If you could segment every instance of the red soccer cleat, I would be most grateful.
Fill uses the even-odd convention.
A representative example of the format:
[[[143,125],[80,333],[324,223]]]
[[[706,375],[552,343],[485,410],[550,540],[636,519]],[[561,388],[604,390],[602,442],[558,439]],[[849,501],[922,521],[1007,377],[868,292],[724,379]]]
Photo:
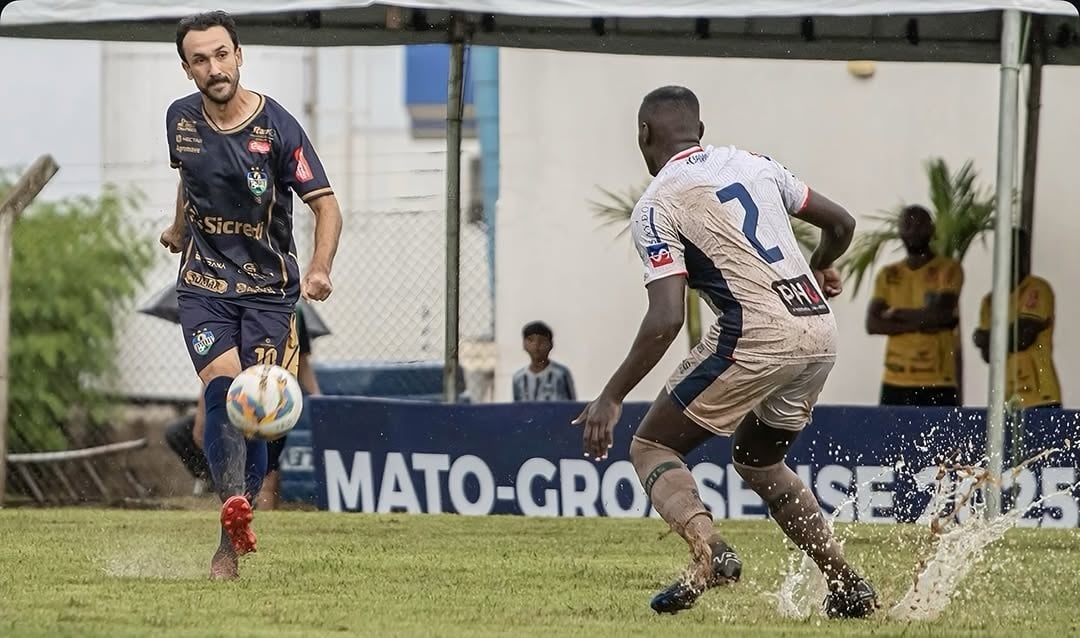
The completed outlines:
[[[222,507],[221,514],[221,523],[232,544],[237,556],[256,551],[256,538],[251,526],[253,515],[251,505],[244,496],[236,495],[226,500]]]

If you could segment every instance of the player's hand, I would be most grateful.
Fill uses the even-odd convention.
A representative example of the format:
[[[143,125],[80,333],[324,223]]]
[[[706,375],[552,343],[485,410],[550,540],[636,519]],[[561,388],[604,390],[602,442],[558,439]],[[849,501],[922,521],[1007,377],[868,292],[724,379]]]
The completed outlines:
[[[301,289],[302,296],[306,299],[314,301],[325,301],[330,295],[333,288],[328,271],[315,269],[308,272],[303,279]]]
[[[835,268],[827,268],[813,271],[814,276],[820,289],[827,298],[837,297],[841,293],[843,289],[841,277],[839,271]]]
[[[174,226],[169,226],[166,230],[161,233],[159,240],[162,246],[168,248],[171,253],[180,253],[183,249],[184,232],[182,228],[178,228]]]
[[[608,450],[613,446],[613,430],[621,415],[622,403],[601,395],[600,397],[588,404],[580,415],[570,423],[584,426],[583,437],[583,445],[585,456],[598,460],[606,459]]]

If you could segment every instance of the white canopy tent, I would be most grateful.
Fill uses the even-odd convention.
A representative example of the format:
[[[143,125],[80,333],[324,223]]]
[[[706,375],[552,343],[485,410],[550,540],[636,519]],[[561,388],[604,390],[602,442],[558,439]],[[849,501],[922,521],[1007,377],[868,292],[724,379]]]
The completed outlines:
[[[244,43],[304,46],[384,45],[447,42],[452,44],[448,98],[446,392],[453,401],[457,368],[458,264],[460,209],[460,156],[463,59],[466,44],[628,54],[769,58],[992,63],[1001,65],[997,184],[998,212],[995,231],[987,450],[993,475],[1001,475],[1005,412],[1005,382],[1014,190],[1018,150],[1019,74],[1023,59],[1025,15],[1042,16],[1027,23],[1032,41],[1040,43],[1040,63],[1080,65],[1077,10],[1071,3],[1055,0],[673,0],[401,0],[383,4],[359,0],[231,0],[227,9],[239,19]],[[220,7],[205,0],[0,0],[0,37],[14,37],[172,42],[177,18]],[[1000,512],[1000,495],[990,490],[989,512]]]
[[[251,44],[324,46],[400,44],[449,41],[450,13],[468,13],[470,43],[479,45],[655,55],[663,55],[816,59],[999,63],[1003,9],[1048,16],[1044,29],[1049,38],[1047,64],[1080,64],[1075,10],[1066,2],[1054,0],[699,0],[405,0],[377,3],[366,0],[232,0],[227,3],[187,0],[0,0],[0,36],[135,41],[171,41],[178,16],[225,6],[242,21],[244,41]]]

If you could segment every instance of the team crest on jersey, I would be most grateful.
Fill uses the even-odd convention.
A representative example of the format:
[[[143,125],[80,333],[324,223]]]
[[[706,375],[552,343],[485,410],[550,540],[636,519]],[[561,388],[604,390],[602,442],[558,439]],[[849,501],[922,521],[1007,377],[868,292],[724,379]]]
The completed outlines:
[[[651,267],[657,268],[674,263],[669,246],[665,243],[661,242],[647,246],[646,250]]]
[[[256,200],[261,202],[261,196],[266,192],[268,185],[268,180],[265,172],[257,168],[253,168],[247,173],[247,181],[248,187],[251,192],[256,198]]]
[[[215,341],[215,336],[211,330],[204,328],[197,331],[194,335],[192,341],[193,348],[198,355],[205,356],[211,349]]]

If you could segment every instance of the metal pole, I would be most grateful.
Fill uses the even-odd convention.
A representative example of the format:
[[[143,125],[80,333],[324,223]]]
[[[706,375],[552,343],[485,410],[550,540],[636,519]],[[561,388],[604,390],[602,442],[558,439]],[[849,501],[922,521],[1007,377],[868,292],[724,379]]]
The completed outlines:
[[[1018,103],[1021,36],[1021,13],[1016,10],[1003,11],[999,115],[997,180],[991,314],[989,390],[987,413],[987,454],[991,476],[996,479],[1001,478],[1003,462],[1007,346],[1008,342],[1008,301],[1011,289],[1011,246],[1013,222],[1013,198],[1018,142]],[[991,484],[987,491],[987,517],[995,517],[1001,515],[1001,491]]]
[[[2,507],[6,488],[6,480],[8,397],[8,374],[10,315],[12,241],[13,227],[18,216],[33,200],[56,173],[60,169],[51,155],[45,155],[38,158],[12,187],[4,200],[0,202],[0,507]]]
[[[460,246],[461,192],[460,169],[464,89],[465,38],[460,17],[455,15],[451,17],[449,72],[447,103],[446,213],[446,267],[445,356],[443,382],[445,402],[455,404],[457,396],[457,375],[459,367]]]

